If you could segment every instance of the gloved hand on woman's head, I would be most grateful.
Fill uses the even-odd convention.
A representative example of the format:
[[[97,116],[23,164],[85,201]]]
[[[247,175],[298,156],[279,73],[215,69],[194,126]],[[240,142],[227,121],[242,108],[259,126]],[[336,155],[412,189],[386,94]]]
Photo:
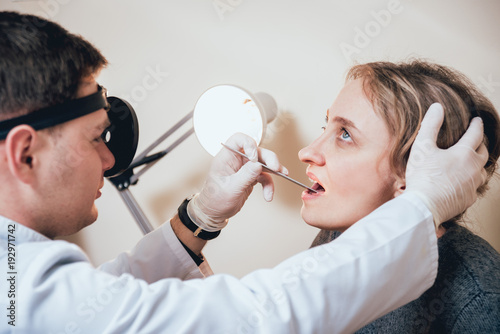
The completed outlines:
[[[443,107],[439,104],[434,102],[430,107],[423,120],[419,131],[411,150],[406,171],[406,191],[414,192],[421,198],[432,213],[437,228],[442,223],[463,212],[477,200],[477,189],[485,182],[487,175],[484,167],[488,159],[488,152],[483,142],[483,122],[478,116],[472,120],[467,131],[457,143],[448,149],[439,149],[436,145],[436,139],[444,117]]]

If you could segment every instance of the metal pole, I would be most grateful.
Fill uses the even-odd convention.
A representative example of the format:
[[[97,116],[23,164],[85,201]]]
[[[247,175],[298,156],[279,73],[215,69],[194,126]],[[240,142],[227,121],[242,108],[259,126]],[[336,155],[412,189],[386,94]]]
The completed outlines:
[[[136,221],[139,227],[143,233],[145,235],[154,230],[148,219],[143,212],[139,206],[139,205],[128,188],[119,191],[119,193],[132,214]]]
[[[129,186],[134,184],[138,181],[139,177],[160,160],[158,159],[148,163],[136,174],[132,174],[125,184],[127,185],[113,183],[118,190],[120,195],[135,219],[137,224],[143,233],[143,234],[147,234],[154,229],[132,194],[128,188]],[[131,165],[141,160],[147,156],[147,154],[177,130],[185,123],[193,117],[194,111],[191,111],[164,134],[134,159]],[[166,149],[161,152],[166,155],[186,139],[194,132],[194,128],[192,127]]]
[[[185,140],[192,134],[194,133],[194,126],[187,131],[178,139],[173,143],[166,149],[163,151],[166,155],[181,143]],[[133,184],[137,181],[138,181],[139,177],[143,174],[150,168],[160,160],[158,159],[145,165],[140,171],[135,174],[131,176],[130,181],[131,184]]]
[[[184,124],[192,118],[194,113],[194,110],[190,112],[174,125],[166,132],[159,138],[148,147],[140,154],[133,160],[131,164],[133,164],[138,161],[142,160],[147,154],[162,142],[172,134]]]

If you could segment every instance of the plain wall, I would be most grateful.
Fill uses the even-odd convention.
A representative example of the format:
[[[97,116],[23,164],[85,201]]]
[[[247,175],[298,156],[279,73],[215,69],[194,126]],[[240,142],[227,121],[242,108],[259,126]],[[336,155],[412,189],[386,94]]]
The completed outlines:
[[[419,56],[455,68],[469,76],[500,109],[500,2],[496,0],[343,1],[253,0],[180,0],[176,1],[88,0],[9,1],[0,0],[0,8],[41,15],[60,23],[70,31],[83,36],[99,48],[111,63],[98,80],[113,95],[124,97],[132,103],[139,115],[140,129],[139,153],[192,109],[198,97],[210,86],[225,83],[237,84],[253,92],[263,91],[271,94],[279,104],[280,114],[275,122],[271,123],[262,146],[276,151],[292,177],[309,184],[305,172],[306,166],[297,159],[297,152],[320,134],[326,112],[342,86],[346,71],[352,63],[380,60],[397,61]],[[239,277],[255,269],[273,266],[289,256],[308,248],[317,231],[303,222],[300,216],[302,188],[275,177],[276,191],[273,203],[263,201],[260,185],[256,187],[243,209],[230,222],[219,238],[209,243],[204,252],[215,272],[229,273]],[[172,216],[183,199],[201,188],[211,159],[192,136],[147,172],[131,190],[153,225],[158,226]],[[97,222],[69,239],[82,246],[96,265],[115,257],[119,252],[131,248],[142,235],[114,187],[107,181],[103,195],[97,202],[100,214]],[[471,209],[471,228],[500,250],[500,184],[495,179],[489,193]]]

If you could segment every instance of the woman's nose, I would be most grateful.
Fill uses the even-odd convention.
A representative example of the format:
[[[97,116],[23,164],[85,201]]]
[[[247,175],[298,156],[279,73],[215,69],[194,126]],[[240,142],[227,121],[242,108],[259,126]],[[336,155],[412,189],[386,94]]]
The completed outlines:
[[[305,163],[312,165],[324,165],[325,161],[323,152],[321,148],[321,142],[319,137],[309,145],[300,150],[298,155],[300,160]]]

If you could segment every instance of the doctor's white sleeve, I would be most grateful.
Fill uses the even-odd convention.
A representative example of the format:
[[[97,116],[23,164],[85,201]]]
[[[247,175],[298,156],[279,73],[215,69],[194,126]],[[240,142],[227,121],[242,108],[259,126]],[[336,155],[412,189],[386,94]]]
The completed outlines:
[[[159,227],[142,238],[131,251],[121,253],[113,260],[102,264],[99,269],[105,272],[118,276],[126,273],[130,274],[136,278],[142,279],[149,283],[153,283],[160,279],[167,278],[179,278],[184,280],[188,279],[204,277],[199,268],[186,251],[174,233],[169,222],[166,222]],[[210,268],[205,271],[211,271]]]
[[[228,275],[214,275],[207,278],[184,281],[175,278],[159,280],[151,284],[127,274],[118,277],[93,268],[78,252],[77,247],[72,248],[43,255],[45,262],[38,261],[36,267],[28,267],[19,291],[24,291],[26,297],[19,301],[21,318],[18,329],[29,329],[29,333],[57,333],[71,330],[76,333],[270,333],[351,333],[375,319],[417,298],[434,283],[437,271],[437,241],[431,214],[417,197],[408,192],[387,203],[351,227],[333,242],[310,249],[288,259],[274,268],[252,272],[240,280]]]

